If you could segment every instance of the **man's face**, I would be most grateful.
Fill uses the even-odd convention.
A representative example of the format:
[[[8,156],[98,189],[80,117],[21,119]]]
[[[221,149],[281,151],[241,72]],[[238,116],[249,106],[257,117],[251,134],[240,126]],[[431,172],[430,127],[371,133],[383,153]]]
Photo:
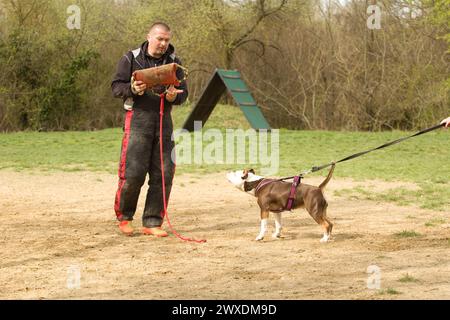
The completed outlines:
[[[151,30],[147,36],[147,39],[149,43],[148,49],[148,53],[153,57],[158,58],[162,56],[167,50],[171,39],[171,32],[166,30],[162,27],[156,26]]]

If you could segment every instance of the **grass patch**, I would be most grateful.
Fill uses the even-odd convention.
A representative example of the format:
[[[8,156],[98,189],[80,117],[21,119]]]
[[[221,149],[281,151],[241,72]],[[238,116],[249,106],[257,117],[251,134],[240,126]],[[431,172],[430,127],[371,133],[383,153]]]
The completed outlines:
[[[0,169],[11,169],[19,171],[30,170],[53,171],[53,170],[69,172],[86,171],[100,171],[113,173],[117,170],[122,134],[121,129],[106,129],[108,130],[79,132],[51,132],[47,133],[39,132],[23,132],[7,134],[0,134]]]
[[[446,222],[446,220],[442,218],[435,218],[430,220],[425,223],[425,226],[429,227],[433,227],[438,225],[445,224]]]
[[[412,190],[401,188],[392,189],[382,192],[376,192],[367,188],[358,187],[339,190],[334,193],[337,196],[343,196],[351,199],[360,200],[369,200],[381,202],[391,202],[401,206],[418,205],[423,209],[427,209],[444,211],[450,206],[450,189],[448,184],[444,185],[436,184],[429,182],[418,182],[419,190]],[[409,216],[407,218],[413,218],[415,217]]]
[[[450,157],[450,132],[443,130],[438,130],[385,149],[376,151],[354,160],[338,164],[334,177],[348,177],[357,180],[376,179],[390,181],[405,181],[417,183],[419,190],[408,190],[396,189],[381,193],[360,187],[349,191],[340,191],[343,195],[361,199],[395,202],[401,205],[417,204],[424,208],[436,210],[447,210],[450,205],[450,167],[447,162]],[[0,169],[7,169],[21,172],[37,170],[46,172],[57,171],[77,172],[82,171],[107,172],[115,174],[117,170],[123,133],[121,127],[87,132],[25,132],[0,134]],[[299,131],[280,129],[279,144],[279,163],[278,170],[273,176],[289,176],[310,168],[315,165],[321,165],[410,134],[411,132],[394,131],[390,132],[375,132]],[[251,167],[257,170],[269,166],[258,161],[253,163],[249,161],[247,140],[244,163],[227,163],[225,151],[219,162],[208,164],[177,164],[177,174],[190,173],[198,175]],[[215,129],[224,136],[227,128],[250,129],[249,125],[240,109],[232,106],[218,105],[206,124],[205,129]],[[181,128],[192,107],[175,107],[172,113],[175,128]],[[204,138],[202,150],[205,154],[212,141]],[[325,176],[328,171],[324,170],[310,176]],[[237,141],[232,143],[237,151]],[[193,140],[193,134],[189,134],[189,139]]]
[[[248,122],[245,118],[243,113],[238,107],[230,105],[224,105],[218,104],[214,109],[204,127],[205,130],[215,128],[240,128],[246,130],[252,128]],[[192,112],[193,106],[188,106],[184,105],[182,106],[175,106],[172,112],[172,116],[174,128],[182,128],[183,125],[189,114]]]
[[[402,293],[393,288],[388,288],[386,291],[387,294],[395,295],[400,294]]]
[[[395,295],[401,294],[402,293],[393,288],[388,288],[385,290],[381,290],[379,293],[379,294],[384,295],[384,294]]]
[[[408,274],[407,274],[402,277],[398,279],[398,281],[404,283],[416,282],[419,280],[413,277]]]
[[[406,238],[419,237],[422,235],[414,231],[403,230],[405,231],[400,232],[393,234],[398,238]]]

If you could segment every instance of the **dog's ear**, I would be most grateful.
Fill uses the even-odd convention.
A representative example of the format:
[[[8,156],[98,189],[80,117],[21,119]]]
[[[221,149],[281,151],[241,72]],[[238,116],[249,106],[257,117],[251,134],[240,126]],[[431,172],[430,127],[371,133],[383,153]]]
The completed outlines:
[[[251,169],[248,171],[255,175],[255,170],[253,169]]]
[[[248,178],[248,174],[249,170],[245,169],[244,169],[242,173],[241,179],[244,180],[246,180]]]

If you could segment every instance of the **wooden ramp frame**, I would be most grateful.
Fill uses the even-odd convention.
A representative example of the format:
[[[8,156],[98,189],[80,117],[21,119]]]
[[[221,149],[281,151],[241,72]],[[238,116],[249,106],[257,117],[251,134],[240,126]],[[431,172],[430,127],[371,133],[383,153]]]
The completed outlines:
[[[208,119],[214,108],[227,89],[235,101],[240,107],[251,126],[256,130],[264,129],[266,130],[270,130],[270,126],[264,117],[260,109],[257,105],[248,88],[242,79],[239,71],[235,70],[216,69],[211,79],[208,83],[206,87],[183,126],[183,128],[190,132],[194,131],[194,121],[201,121],[203,127]]]

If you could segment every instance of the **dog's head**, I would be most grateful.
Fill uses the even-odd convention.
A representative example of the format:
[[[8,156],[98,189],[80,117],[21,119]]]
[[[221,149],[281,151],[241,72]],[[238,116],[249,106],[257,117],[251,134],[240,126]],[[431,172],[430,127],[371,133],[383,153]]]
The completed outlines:
[[[228,172],[226,176],[227,176],[228,181],[234,185],[234,186],[243,191],[245,191],[244,186],[245,182],[249,182],[256,181],[262,179],[262,177],[256,175],[254,170],[252,169],[243,169],[245,170],[240,170],[232,172]]]

